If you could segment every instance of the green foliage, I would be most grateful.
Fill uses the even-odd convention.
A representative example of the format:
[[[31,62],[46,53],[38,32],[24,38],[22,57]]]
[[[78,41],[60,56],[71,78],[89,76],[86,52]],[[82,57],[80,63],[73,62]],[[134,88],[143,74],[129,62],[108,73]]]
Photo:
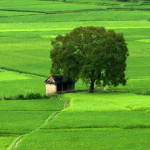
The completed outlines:
[[[43,94],[43,95],[39,93],[27,93],[26,95],[20,94],[16,96],[10,97],[6,97],[0,98],[2,100],[33,100],[46,99],[50,99],[55,100],[60,99],[60,96],[56,94],[53,94],[49,95]]]
[[[87,27],[80,27],[76,28],[71,32],[63,36],[59,34],[52,42],[53,49],[51,51],[50,55],[52,60],[52,64],[51,73],[54,75],[63,75],[66,77],[70,77],[74,80],[81,78],[84,82],[91,82],[90,91],[93,91],[94,85],[94,81],[104,86],[108,85],[112,85],[116,86],[120,83],[125,85],[126,81],[124,72],[126,68],[126,60],[128,53],[127,45],[124,38],[122,34],[117,34],[112,30],[107,31],[102,27],[94,27],[91,26]]]
[[[144,95],[150,95],[150,91],[147,91],[143,92],[138,92],[135,94]]]
[[[34,94],[35,93],[28,93],[26,97],[26,99],[40,99],[41,98],[42,100],[42,95],[38,93]],[[43,95],[43,97],[44,97],[44,96]],[[45,95],[45,97],[46,97],[46,96]],[[18,98],[19,98],[19,97],[18,96]]]

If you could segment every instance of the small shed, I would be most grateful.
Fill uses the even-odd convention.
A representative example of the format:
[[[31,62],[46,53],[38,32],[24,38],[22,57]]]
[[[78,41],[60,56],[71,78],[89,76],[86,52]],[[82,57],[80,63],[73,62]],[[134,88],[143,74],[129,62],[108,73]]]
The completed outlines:
[[[58,93],[71,92],[75,91],[75,82],[70,78],[68,78],[64,79],[63,76],[51,76],[45,81],[46,87],[46,93],[47,95],[50,94],[58,92]]]

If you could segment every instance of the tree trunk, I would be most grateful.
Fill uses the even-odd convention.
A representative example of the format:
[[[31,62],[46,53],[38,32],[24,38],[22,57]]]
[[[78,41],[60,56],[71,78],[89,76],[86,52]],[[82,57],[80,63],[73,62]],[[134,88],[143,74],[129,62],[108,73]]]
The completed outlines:
[[[91,80],[89,91],[90,92],[92,93],[94,90],[94,82],[95,81]]]

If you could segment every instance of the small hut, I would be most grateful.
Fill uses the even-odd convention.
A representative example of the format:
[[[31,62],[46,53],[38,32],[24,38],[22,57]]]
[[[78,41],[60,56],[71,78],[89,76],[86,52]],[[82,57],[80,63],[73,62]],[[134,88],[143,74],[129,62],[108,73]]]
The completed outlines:
[[[72,79],[68,78],[64,79],[63,76],[51,76],[45,81],[46,87],[46,93],[47,95],[50,94],[58,92],[59,93],[70,92],[75,91],[75,83]]]

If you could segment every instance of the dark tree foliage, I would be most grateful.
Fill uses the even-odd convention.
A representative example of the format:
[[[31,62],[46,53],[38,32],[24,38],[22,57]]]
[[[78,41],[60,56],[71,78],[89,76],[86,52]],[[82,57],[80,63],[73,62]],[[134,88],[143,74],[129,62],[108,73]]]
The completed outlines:
[[[104,27],[97,27],[90,26],[86,27],[80,27],[76,28],[71,32],[64,35],[59,35],[51,41],[53,48],[50,53],[51,61],[52,59],[52,64],[51,73],[54,75],[62,75],[65,77],[70,77],[74,80],[81,78],[85,83],[90,83],[90,87],[89,91],[93,93],[94,87],[94,83],[105,86],[107,85],[111,86],[112,85],[116,86],[120,84],[124,85],[126,84],[125,73],[126,65],[126,61],[128,53],[127,45],[123,36],[123,34],[117,34],[112,30],[106,31]]]

